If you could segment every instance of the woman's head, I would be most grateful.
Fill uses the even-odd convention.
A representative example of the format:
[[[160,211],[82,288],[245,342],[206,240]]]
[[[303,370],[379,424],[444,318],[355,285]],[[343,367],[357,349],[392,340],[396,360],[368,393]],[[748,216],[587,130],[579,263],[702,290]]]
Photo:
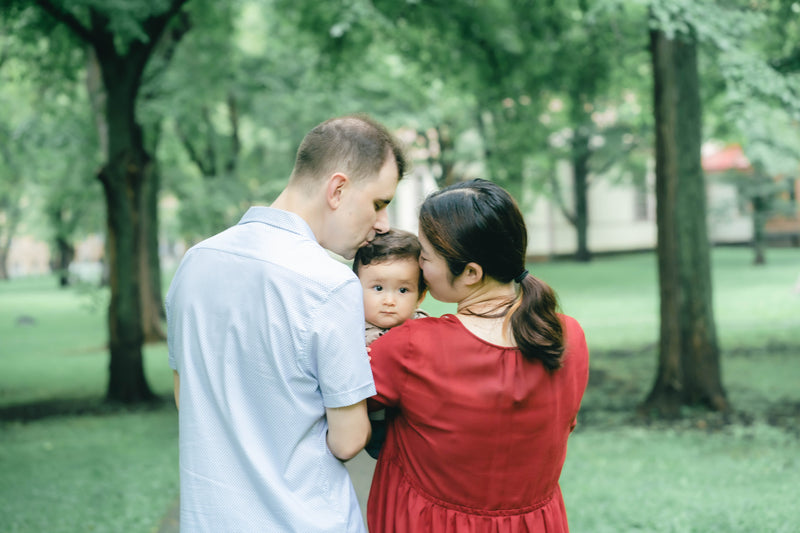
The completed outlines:
[[[508,301],[503,313],[509,313],[511,330],[515,342],[525,357],[531,360],[538,360],[551,372],[560,367],[564,343],[562,327],[557,311],[558,302],[550,286],[525,271],[527,233],[523,217],[514,199],[501,187],[485,180],[476,179],[447,187],[429,196],[420,208],[419,233],[423,248],[423,259],[428,246],[437,256],[422,264],[431,294],[436,298],[453,294],[454,281],[473,263],[480,266],[485,281],[487,277],[502,284],[519,283],[521,289],[516,299]],[[487,318],[503,316],[493,312],[476,315]]]
[[[524,270],[527,245],[527,233],[523,217],[515,201],[503,188],[489,181],[477,179],[450,186],[432,194],[426,199],[420,210],[419,222],[420,233],[446,262],[452,279],[460,275],[468,263],[473,262],[482,266],[484,275],[504,283],[510,282]]]

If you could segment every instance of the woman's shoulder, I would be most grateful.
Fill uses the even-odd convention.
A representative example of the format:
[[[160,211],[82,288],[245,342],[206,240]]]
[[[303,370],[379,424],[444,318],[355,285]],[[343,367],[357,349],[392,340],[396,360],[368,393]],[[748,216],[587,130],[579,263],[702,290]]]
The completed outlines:
[[[407,320],[402,324],[393,328],[386,332],[380,339],[382,340],[388,337],[396,342],[405,341],[410,341],[413,339],[426,338],[430,336],[437,337],[445,335],[445,331],[452,328],[457,319],[452,315],[442,315],[441,317],[423,316]]]
[[[569,315],[559,314],[563,327],[565,353],[564,358],[576,358],[588,360],[588,348],[583,328],[577,320]]]
[[[558,313],[559,318],[565,326],[569,327],[573,327],[581,328],[579,322],[574,317],[562,313]]]
[[[401,325],[394,328],[390,331],[403,331],[407,333],[428,331],[433,330],[439,330],[443,328],[447,328],[455,324],[457,320],[454,315],[446,314],[439,317],[431,316],[424,312],[419,314],[414,318],[406,321]]]

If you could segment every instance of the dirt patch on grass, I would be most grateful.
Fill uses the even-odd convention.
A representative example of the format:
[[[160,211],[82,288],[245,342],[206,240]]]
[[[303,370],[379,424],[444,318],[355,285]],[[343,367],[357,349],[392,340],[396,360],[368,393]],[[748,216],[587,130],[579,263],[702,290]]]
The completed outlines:
[[[735,409],[725,412],[712,411],[702,406],[695,407],[689,406],[683,407],[678,417],[669,419],[642,413],[640,407],[647,394],[650,381],[638,381],[628,376],[622,377],[604,369],[592,369],[590,373],[589,384],[579,415],[579,430],[583,427],[590,427],[596,429],[603,426],[611,427],[626,425],[679,430],[713,432],[726,430],[733,426],[750,426],[759,421],[780,429],[800,439],[800,400],[793,398],[786,398],[771,402],[763,407],[757,407],[747,410]],[[624,357],[623,352],[617,350],[613,356]],[[608,355],[605,351],[603,357]]]

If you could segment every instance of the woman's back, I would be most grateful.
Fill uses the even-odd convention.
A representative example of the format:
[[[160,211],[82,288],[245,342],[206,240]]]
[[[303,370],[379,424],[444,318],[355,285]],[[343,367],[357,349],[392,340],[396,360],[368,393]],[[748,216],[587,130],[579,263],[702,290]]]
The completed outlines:
[[[512,530],[544,520],[543,516],[523,516],[538,511],[555,498],[557,511],[544,521],[551,522],[564,511],[557,483],[566,454],[566,442],[574,424],[588,377],[588,354],[582,330],[576,321],[564,316],[565,349],[562,368],[550,374],[540,362],[527,361],[518,349],[489,344],[466,329],[456,316],[447,315],[441,318],[411,321],[393,330],[372,345],[373,374],[378,392],[377,401],[398,408],[377,466],[370,499],[369,520],[373,530],[443,531],[464,529],[425,527],[443,521],[452,523],[454,513],[462,520],[477,520],[488,528],[491,521],[502,520]],[[401,521],[413,520],[423,507],[429,519],[404,526],[390,522],[409,508],[410,516],[397,518]],[[381,488],[398,485],[398,475],[408,482],[408,491],[394,496]],[[506,528],[492,523],[491,528]]]

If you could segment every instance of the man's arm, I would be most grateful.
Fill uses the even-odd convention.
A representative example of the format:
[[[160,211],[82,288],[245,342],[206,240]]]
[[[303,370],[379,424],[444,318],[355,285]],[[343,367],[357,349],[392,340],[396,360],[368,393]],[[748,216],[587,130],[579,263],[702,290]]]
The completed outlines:
[[[367,412],[366,399],[356,404],[338,408],[326,408],[326,414],[328,423],[327,444],[333,455],[342,461],[346,461],[356,456],[364,447],[371,437],[371,428]]]
[[[179,373],[175,370],[173,370],[174,392],[174,398],[176,406],[179,410],[179,399],[180,381]]]

